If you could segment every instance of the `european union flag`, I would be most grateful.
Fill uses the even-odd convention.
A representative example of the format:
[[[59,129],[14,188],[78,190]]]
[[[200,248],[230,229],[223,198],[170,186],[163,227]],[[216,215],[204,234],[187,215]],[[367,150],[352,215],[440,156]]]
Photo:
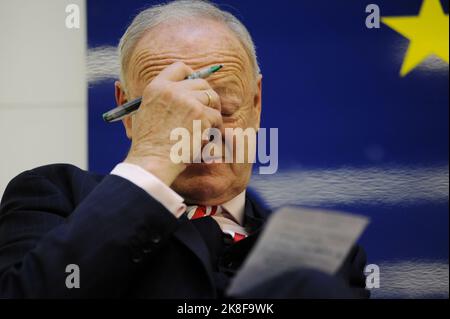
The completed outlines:
[[[449,2],[436,0],[379,0],[371,6],[365,1],[257,1],[222,0],[222,7],[237,15],[249,29],[256,44],[263,77],[262,127],[279,129],[279,172],[271,176],[254,175],[252,186],[272,208],[290,204],[336,208],[368,215],[371,219],[371,224],[361,240],[368,253],[369,263],[379,265],[381,273],[380,288],[371,290],[374,297],[448,297],[448,266],[449,114]],[[87,1],[90,79],[89,102],[89,165],[91,170],[107,173],[124,158],[129,146],[121,125],[109,126],[103,122],[101,115],[114,105],[113,78],[117,77],[115,46],[131,18],[141,9],[154,1],[117,0],[112,7],[110,0]]]

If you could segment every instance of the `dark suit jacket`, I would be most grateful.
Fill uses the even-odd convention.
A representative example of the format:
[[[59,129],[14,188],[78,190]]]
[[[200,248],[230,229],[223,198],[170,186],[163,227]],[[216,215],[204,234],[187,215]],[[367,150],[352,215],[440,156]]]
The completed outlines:
[[[217,294],[209,250],[197,227],[185,218],[177,219],[158,202],[141,189],[125,179],[112,175],[103,176],[92,174],[70,165],[61,164],[41,167],[22,173],[10,182],[3,196],[0,208],[0,298],[80,298],[103,297],[188,298],[216,298]],[[365,297],[363,268],[365,264],[365,257],[362,249],[354,248],[336,279],[308,271],[289,275],[288,286],[284,277],[242,297]],[[66,266],[70,264],[77,264],[80,269],[80,289],[68,289],[65,283],[67,275]],[[269,213],[248,196],[245,209],[246,219],[253,218],[265,219]],[[277,288],[280,295],[273,295],[274,284]],[[283,289],[287,289],[287,295],[283,295]]]

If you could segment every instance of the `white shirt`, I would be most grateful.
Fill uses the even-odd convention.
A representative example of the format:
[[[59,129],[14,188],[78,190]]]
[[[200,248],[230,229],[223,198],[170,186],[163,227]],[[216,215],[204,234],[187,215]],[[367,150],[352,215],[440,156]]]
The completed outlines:
[[[111,172],[111,174],[119,176],[128,180],[145,191],[156,200],[162,204],[165,208],[177,218],[181,217],[186,211],[186,205],[183,198],[168,186],[152,174],[137,165],[126,163],[119,163]],[[242,226],[244,221],[245,199],[246,191],[244,191],[229,201],[220,205],[224,209],[233,217],[234,221],[228,218],[221,216],[213,216],[223,231],[232,230],[243,234],[247,234],[245,230]]]

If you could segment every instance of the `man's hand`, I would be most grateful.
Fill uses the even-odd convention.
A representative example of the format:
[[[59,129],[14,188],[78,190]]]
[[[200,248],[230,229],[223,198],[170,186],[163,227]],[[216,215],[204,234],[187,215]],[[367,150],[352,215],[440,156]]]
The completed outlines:
[[[181,62],[176,62],[165,69],[144,89],[142,102],[138,112],[134,116],[132,120],[132,145],[125,162],[135,164],[140,166],[156,176],[166,184],[170,186],[177,177],[185,169],[186,165],[173,163],[170,158],[170,153],[172,146],[170,139],[170,132],[176,128],[186,128],[192,134],[193,120],[202,120],[202,131],[213,127],[221,129],[222,123],[220,98],[205,79],[187,80],[184,79],[195,71]],[[208,91],[211,97],[211,102],[205,92]]]

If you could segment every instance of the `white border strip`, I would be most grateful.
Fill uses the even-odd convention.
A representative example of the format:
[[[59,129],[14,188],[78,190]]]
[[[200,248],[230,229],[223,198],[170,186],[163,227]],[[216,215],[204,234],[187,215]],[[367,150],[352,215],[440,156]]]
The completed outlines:
[[[271,207],[277,207],[285,205],[305,205],[314,206],[319,205],[324,206],[340,204],[395,205],[403,206],[421,203],[448,203],[449,197],[449,164],[431,167],[398,167],[343,168],[333,169],[295,169],[280,171],[274,175],[253,175],[251,185]]]
[[[419,298],[449,298],[449,264],[444,262],[428,261],[403,261],[399,262],[388,262],[379,264],[380,272],[380,288],[371,290],[372,298],[400,298],[404,299]]]
[[[117,48],[112,46],[100,46],[102,47],[90,48],[88,49],[87,58],[87,78],[90,85],[98,83],[107,80],[118,79],[120,71],[119,59],[118,57]]]

